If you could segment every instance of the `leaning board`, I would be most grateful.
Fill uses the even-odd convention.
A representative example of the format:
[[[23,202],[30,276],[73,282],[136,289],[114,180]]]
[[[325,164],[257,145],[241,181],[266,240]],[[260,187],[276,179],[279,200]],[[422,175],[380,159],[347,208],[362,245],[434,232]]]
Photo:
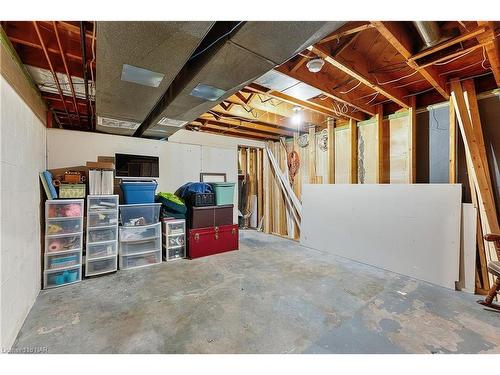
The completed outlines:
[[[407,184],[403,185],[377,184],[321,184],[304,184],[302,195],[303,208],[302,212],[301,245],[328,252],[364,263],[453,289],[459,276],[460,233],[461,219],[461,184]]]

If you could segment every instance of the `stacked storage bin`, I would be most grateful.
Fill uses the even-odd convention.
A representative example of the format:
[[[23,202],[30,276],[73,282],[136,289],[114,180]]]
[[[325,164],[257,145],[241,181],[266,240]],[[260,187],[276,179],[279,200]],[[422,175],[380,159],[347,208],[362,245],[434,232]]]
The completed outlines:
[[[66,285],[81,281],[82,245],[83,247],[83,223],[84,199],[76,199],[74,200],[47,200],[45,204],[45,216],[46,220],[45,241],[44,270],[44,289]]]
[[[185,220],[179,219],[162,219],[163,229],[163,258],[165,261],[169,261],[177,259],[181,259],[186,257],[185,230]]]
[[[118,195],[89,195],[87,199],[87,229],[85,267],[85,276],[92,276],[117,271],[118,241]]]
[[[119,265],[120,269],[126,269],[142,267],[161,263],[162,259],[162,254],[161,237],[162,233],[159,218],[161,203],[136,204],[120,205],[120,219],[122,226],[119,227]]]
[[[238,236],[238,226],[233,224],[233,209],[234,183],[225,183],[213,183],[212,186],[216,196],[210,201],[205,195],[199,198],[195,196],[189,199],[190,204],[188,212],[188,225],[189,229],[188,242],[188,256],[192,259],[224,252],[238,249],[239,245]]]

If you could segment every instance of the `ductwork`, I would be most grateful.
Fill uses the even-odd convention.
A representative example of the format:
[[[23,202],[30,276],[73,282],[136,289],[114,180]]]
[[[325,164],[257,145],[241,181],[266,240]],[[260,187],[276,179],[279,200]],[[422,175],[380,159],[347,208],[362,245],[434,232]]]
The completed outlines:
[[[193,58],[187,63],[162,97],[148,115],[134,135],[161,138],[168,137],[186,124],[194,120],[234,93],[275,67],[281,64],[342,26],[346,22],[242,22],[231,33],[210,46],[200,54],[196,51]],[[211,100],[191,95],[204,90],[209,86],[218,94]]]
[[[441,34],[439,24],[435,21],[412,21],[416,29],[423,41],[425,46],[424,48],[428,48],[438,44],[441,38]]]
[[[115,22],[97,21],[97,50],[96,62],[97,66],[96,97],[97,130],[103,132],[127,135],[132,135],[168,88],[193,53],[203,40],[215,22],[211,21],[205,22]],[[162,77],[157,87],[140,83],[140,74],[148,71]],[[132,79],[124,77],[124,73],[130,75],[136,73]]]

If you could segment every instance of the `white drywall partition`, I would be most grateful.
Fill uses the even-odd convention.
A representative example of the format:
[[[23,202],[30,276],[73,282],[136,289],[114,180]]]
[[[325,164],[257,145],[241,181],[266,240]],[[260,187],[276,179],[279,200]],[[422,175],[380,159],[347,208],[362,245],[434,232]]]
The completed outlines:
[[[301,239],[302,245],[341,256],[449,288],[454,290],[459,274],[459,267],[461,212],[461,186],[446,184],[411,184],[407,185],[371,184],[327,185],[305,184],[302,191],[303,209]]]
[[[41,252],[40,233],[40,192],[39,173],[46,168],[46,127],[4,78],[0,75],[0,106],[1,110],[0,131],[1,146],[0,167],[0,295],[0,351],[6,351],[10,349],[20,329],[40,290],[41,271],[40,256]]]

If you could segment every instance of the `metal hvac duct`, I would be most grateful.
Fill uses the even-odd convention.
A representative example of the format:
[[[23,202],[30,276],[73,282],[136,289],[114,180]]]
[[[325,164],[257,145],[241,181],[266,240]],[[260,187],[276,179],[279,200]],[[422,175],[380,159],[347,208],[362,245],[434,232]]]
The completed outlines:
[[[440,29],[438,23],[435,21],[413,21],[413,23],[424,43],[426,49],[435,45],[440,41],[441,37]]]

